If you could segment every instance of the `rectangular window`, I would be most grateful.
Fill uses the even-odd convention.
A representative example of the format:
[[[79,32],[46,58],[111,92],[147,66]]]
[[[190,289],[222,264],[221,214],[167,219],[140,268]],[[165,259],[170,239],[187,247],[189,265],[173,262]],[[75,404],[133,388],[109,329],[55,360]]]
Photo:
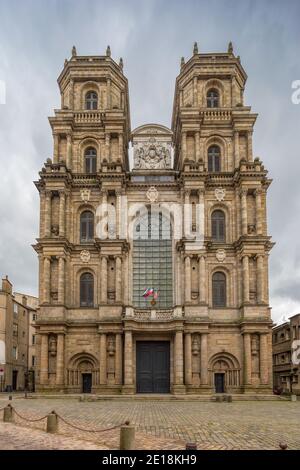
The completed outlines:
[[[35,335],[32,335],[32,345],[35,345]]]
[[[14,303],[13,306],[13,313],[15,318],[17,317],[18,313],[18,304]]]
[[[13,326],[13,336],[16,337],[18,336],[18,324],[14,323]]]
[[[34,355],[32,357],[32,361],[31,364],[33,368],[36,364],[36,359]]]
[[[36,321],[36,314],[33,314],[32,317],[32,321]]]

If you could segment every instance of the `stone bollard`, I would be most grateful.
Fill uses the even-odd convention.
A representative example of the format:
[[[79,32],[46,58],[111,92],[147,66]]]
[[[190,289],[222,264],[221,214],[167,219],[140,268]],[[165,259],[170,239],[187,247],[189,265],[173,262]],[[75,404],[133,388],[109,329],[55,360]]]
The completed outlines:
[[[57,416],[54,410],[47,416],[47,430],[46,428],[47,433],[56,433],[57,431],[58,423]]]
[[[134,450],[135,440],[135,427],[130,425],[129,421],[127,421],[124,426],[121,426],[120,433],[120,450]]]
[[[285,442],[280,442],[279,445],[280,450],[287,450],[288,446]]]
[[[297,396],[293,394],[291,396],[291,400],[292,402],[296,402],[297,400]]]
[[[6,422],[13,422],[13,410],[11,406],[12,405],[8,405],[4,408],[3,421]]]
[[[12,401],[12,395],[9,395],[9,401]]]
[[[186,450],[197,450],[197,444],[195,443],[190,442],[186,443]]]
[[[221,403],[219,402],[223,402],[223,396],[221,395],[216,395],[216,402]]]
[[[228,395],[227,398],[227,402],[230,403],[232,402],[232,395]]]

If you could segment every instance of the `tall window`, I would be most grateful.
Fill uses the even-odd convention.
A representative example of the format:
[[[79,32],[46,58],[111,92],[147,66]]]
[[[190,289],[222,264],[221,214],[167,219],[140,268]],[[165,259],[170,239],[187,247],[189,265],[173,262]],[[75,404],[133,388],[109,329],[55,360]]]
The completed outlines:
[[[136,222],[134,239],[133,244],[133,301],[135,306],[142,308],[151,308],[151,301],[154,300],[152,295],[145,298],[142,296],[146,289],[153,289],[158,294],[156,300],[156,308],[169,308],[173,306],[172,256],[172,233],[170,219],[158,211],[150,210],[150,207],[147,212],[141,215]]]
[[[221,210],[216,210],[212,213],[211,222],[212,226],[211,227],[212,237],[213,241],[222,242],[226,241],[225,240],[225,215],[223,211]]]
[[[219,172],[220,170],[220,150],[219,146],[215,145],[213,145],[209,147],[208,152],[208,171],[211,172]]]
[[[81,275],[80,280],[80,306],[86,307],[90,307],[94,305],[94,279],[92,274],[90,273],[85,273]]]
[[[85,171],[90,174],[92,173],[96,173],[96,166],[97,154],[96,149],[95,149],[91,147],[89,148],[87,148],[85,152]]]
[[[98,107],[98,97],[96,92],[92,91],[91,91],[87,93],[85,99],[85,108],[88,110],[96,110]]]
[[[212,299],[213,307],[225,307],[226,305],[226,277],[224,273],[220,272],[217,272],[213,274],[212,281]]]
[[[90,211],[85,211],[81,213],[80,220],[80,240],[81,242],[85,242],[90,241],[94,239],[94,214]]]
[[[217,90],[215,89],[210,89],[207,93],[207,107],[210,108],[215,108],[219,107],[219,94]]]

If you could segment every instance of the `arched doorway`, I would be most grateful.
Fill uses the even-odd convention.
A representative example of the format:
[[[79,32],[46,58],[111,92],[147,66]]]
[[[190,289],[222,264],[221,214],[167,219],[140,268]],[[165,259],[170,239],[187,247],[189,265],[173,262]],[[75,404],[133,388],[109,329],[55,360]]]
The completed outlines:
[[[67,370],[67,378],[68,388],[69,388],[76,392],[83,393],[91,393],[94,386],[99,384],[99,367],[98,360],[92,355],[88,353],[79,353],[72,357],[72,358],[69,362],[69,366]]]
[[[223,352],[214,355],[210,360],[209,364],[210,382],[216,393],[225,393],[230,392],[236,390],[240,387],[240,366],[238,360],[230,353]]]

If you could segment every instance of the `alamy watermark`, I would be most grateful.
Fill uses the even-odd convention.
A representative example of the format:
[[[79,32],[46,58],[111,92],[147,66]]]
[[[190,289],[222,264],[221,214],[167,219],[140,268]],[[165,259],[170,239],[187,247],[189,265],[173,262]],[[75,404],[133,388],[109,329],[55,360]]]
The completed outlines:
[[[291,100],[293,104],[300,104],[300,80],[294,80],[291,85],[291,88],[295,90],[292,94],[291,96]]]
[[[300,363],[300,340],[293,340],[292,345],[292,364],[295,365],[299,365]]]

